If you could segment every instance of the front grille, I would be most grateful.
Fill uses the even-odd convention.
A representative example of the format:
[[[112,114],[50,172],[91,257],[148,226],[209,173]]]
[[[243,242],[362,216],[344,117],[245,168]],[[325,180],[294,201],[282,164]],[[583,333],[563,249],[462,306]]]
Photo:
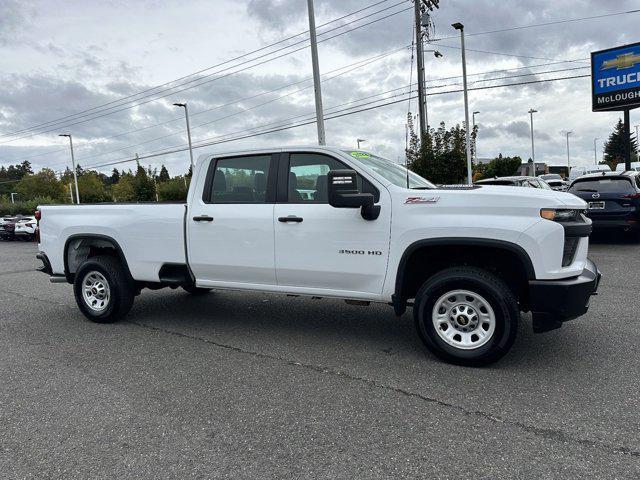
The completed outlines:
[[[566,237],[565,240],[563,253],[562,264],[563,267],[569,266],[573,262],[579,243],[580,237]]]

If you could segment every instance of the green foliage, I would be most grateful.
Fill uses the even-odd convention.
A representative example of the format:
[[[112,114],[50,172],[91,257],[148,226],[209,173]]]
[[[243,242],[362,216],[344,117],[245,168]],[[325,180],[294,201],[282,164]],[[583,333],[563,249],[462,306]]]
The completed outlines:
[[[486,164],[478,164],[474,170],[474,179],[489,178],[516,175],[521,164],[522,164],[522,160],[520,156],[508,157],[503,157],[501,153],[500,155]]]
[[[412,138],[412,147],[407,150],[407,156],[411,170],[437,184],[455,184],[463,182],[466,176],[466,133],[463,127],[457,125],[447,130],[443,121],[437,129],[430,128],[420,143],[419,150],[415,151],[416,142],[413,141],[414,132],[412,123],[408,124]],[[471,137],[472,144],[475,137],[475,130]]]
[[[19,194],[20,200],[29,200],[41,197],[48,197],[60,201],[64,195],[64,188],[61,183],[57,178],[54,171],[48,168],[44,168],[36,174],[26,174],[15,186],[15,191]]]
[[[106,190],[103,179],[97,172],[91,171],[85,171],[82,176],[78,177],[78,186],[80,197],[82,203],[96,203],[108,201],[110,200],[110,196]]]
[[[30,163],[31,162],[25,161],[20,164],[10,165],[8,167],[0,166],[0,195],[7,195],[15,191],[15,187],[19,180],[23,178],[26,175],[33,174]]]
[[[18,201],[12,204],[9,199],[4,196],[0,198],[0,216],[9,215],[33,215],[39,205],[61,203],[54,199],[47,197],[36,198],[26,201]]]
[[[137,201],[156,201],[154,180],[144,168],[138,163],[133,183],[134,187],[135,195]]]
[[[157,184],[158,195],[160,201],[185,201],[187,196],[187,190],[185,187],[184,177],[176,177],[174,178]]]
[[[160,172],[158,176],[158,182],[165,182],[171,179],[170,178],[167,168],[163,165],[162,164]]]
[[[622,120],[618,119],[613,131],[604,145],[604,156],[603,160],[605,164],[608,164],[614,171],[617,164],[625,161],[624,158],[624,147],[625,141],[624,128],[624,124]],[[632,162],[637,160],[637,153],[638,145],[637,140],[633,136],[630,138],[631,158]]]
[[[112,194],[114,202],[129,202],[137,200],[136,195],[134,177],[130,173],[125,173],[121,175],[120,180],[117,184],[113,185],[111,189]]]

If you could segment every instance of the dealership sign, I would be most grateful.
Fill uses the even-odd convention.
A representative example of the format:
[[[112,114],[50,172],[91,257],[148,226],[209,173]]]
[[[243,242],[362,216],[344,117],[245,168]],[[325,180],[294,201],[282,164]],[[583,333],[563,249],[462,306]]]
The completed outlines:
[[[623,110],[635,108],[640,106],[640,43],[637,43],[591,53],[592,85],[592,111],[613,110]]]

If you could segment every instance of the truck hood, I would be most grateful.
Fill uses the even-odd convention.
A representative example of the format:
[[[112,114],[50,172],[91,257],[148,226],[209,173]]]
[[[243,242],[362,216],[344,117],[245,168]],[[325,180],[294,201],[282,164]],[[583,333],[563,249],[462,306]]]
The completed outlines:
[[[465,191],[475,197],[480,201],[485,201],[488,203],[499,202],[505,205],[516,206],[540,206],[540,208],[545,208],[562,207],[580,209],[587,209],[587,204],[583,200],[570,193],[544,189],[520,187],[500,186],[487,185]]]

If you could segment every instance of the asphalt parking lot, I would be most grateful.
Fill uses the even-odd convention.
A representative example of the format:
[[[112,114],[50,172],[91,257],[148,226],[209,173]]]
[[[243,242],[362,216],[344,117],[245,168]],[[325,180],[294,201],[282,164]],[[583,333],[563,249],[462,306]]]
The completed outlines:
[[[91,324],[77,310],[69,284],[52,284],[35,269],[35,243],[0,243],[0,469],[2,478],[394,478],[638,478],[640,474],[640,371],[638,348],[640,341],[640,245],[603,239],[591,246],[591,257],[606,276],[588,314],[554,332],[535,336],[525,315],[514,350],[499,364],[483,370],[444,365],[424,350],[414,332],[411,311],[398,320],[387,306],[356,307],[337,301],[223,292],[193,298],[179,290],[143,291],[126,322],[112,325]]]

